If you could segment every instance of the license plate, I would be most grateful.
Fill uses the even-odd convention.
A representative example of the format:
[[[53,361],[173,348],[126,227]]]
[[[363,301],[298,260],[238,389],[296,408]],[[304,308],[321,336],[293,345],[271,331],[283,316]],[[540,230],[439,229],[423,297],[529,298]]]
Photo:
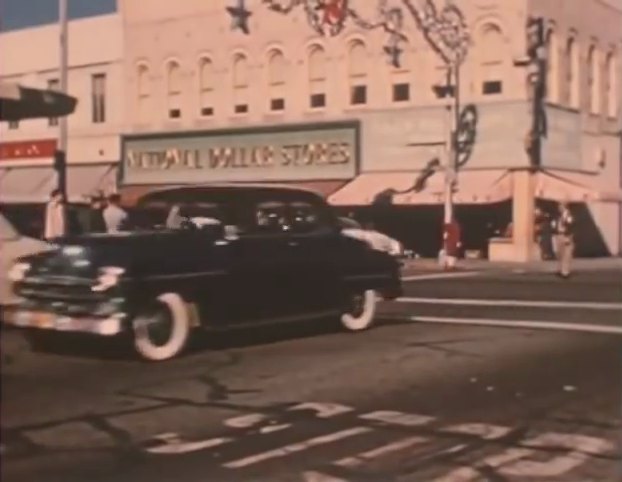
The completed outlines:
[[[52,328],[54,323],[54,315],[49,313],[37,312],[33,312],[31,316],[32,325],[38,328]]]

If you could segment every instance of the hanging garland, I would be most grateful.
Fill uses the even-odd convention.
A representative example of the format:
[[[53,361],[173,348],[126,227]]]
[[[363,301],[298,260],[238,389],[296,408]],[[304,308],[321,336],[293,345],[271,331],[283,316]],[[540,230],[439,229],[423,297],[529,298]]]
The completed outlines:
[[[457,65],[463,62],[467,54],[470,39],[463,13],[454,4],[447,4],[439,12],[432,0],[393,0],[396,6],[388,7],[389,0],[378,0],[375,19],[365,19],[351,4],[353,0],[261,0],[264,6],[270,10],[281,15],[288,15],[297,8],[304,7],[309,26],[320,35],[333,37],[339,35],[344,29],[349,18],[358,27],[365,30],[383,29],[387,35],[387,42],[383,48],[390,64],[397,68],[400,67],[400,59],[403,52],[402,43],[408,42],[404,32],[404,24],[405,12],[409,13],[426,40],[442,59],[446,65]],[[236,0],[236,6],[226,8],[232,18],[232,29],[250,33],[248,22],[252,12],[246,8],[245,0]]]

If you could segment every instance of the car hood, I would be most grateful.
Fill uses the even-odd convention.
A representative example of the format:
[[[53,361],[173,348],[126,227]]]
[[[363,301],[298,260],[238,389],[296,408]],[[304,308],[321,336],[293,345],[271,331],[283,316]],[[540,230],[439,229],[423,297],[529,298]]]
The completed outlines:
[[[91,278],[97,276],[100,267],[111,266],[116,266],[124,269],[128,272],[145,263],[153,263],[165,256],[170,256],[180,249],[176,233],[167,232],[157,233],[140,233],[100,234],[62,239],[55,244],[52,250],[21,259],[32,264],[28,275],[37,276],[63,276],[85,278]]]

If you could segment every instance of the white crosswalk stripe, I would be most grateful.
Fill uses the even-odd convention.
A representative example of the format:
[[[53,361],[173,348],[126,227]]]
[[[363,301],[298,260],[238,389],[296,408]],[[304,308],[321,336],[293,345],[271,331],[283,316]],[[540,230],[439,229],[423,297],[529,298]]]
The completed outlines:
[[[209,453],[213,449],[218,449],[218,465],[225,470],[242,470],[309,451],[313,453],[301,457],[306,461],[318,459],[318,463],[301,467],[297,477],[304,482],[351,482],[358,479],[353,474],[395,469],[395,460],[414,460],[419,465],[431,465],[435,472],[425,479],[436,482],[469,482],[477,480],[481,474],[479,466],[493,467],[510,481],[515,477],[536,482],[546,478],[559,480],[587,462],[594,456],[615,457],[616,446],[605,439],[579,434],[544,431],[534,431],[514,445],[508,446],[498,441],[512,433],[514,427],[480,422],[442,424],[442,420],[430,415],[389,410],[379,410],[358,414],[354,407],[339,404],[310,402],[296,405],[281,413],[305,412],[309,415],[286,424],[275,415],[248,413],[224,420],[223,425],[230,431],[222,436],[199,440],[187,440],[176,434],[162,434],[145,451],[156,456],[175,456],[203,450]],[[448,469],[442,461],[473,453],[473,446],[478,448],[467,468],[454,465]],[[326,424],[326,433],[297,441],[311,427],[318,433],[318,424]],[[337,446],[342,456],[331,461],[325,457]],[[284,437],[290,442],[275,444]],[[350,455],[345,448],[353,446]],[[472,442],[463,438],[475,438]],[[262,447],[257,452],[253,447]],[[335,431],[336,425],[342,427]]]

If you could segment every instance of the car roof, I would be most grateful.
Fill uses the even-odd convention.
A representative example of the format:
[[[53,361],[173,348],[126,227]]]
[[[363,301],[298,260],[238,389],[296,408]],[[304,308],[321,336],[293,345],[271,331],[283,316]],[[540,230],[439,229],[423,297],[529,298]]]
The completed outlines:
[[[207,184],[185,185],[179,185],[169,186],[152,190],[139,198],[139,202],[146,199],[153,198],[158,198],[167,194],[184,193],[196,193],[207,192],[211,193],[233,191],[231,192],[240,191],[247,192],[251,191],[262,192],[285,193],[296,193],[296,192],[323,197],[317,191],[307,188],[282,184],[260,183],[211,183]]]

